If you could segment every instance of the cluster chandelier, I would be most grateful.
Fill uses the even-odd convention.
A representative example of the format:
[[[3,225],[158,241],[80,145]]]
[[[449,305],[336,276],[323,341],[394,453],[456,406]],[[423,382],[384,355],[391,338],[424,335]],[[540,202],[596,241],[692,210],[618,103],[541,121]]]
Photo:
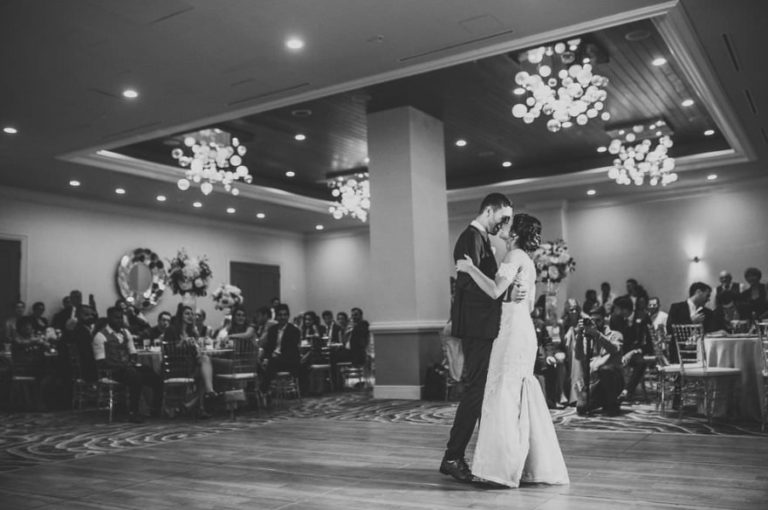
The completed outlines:
[[[172,150],[171,154],[181,167],[186,168],[185,177],[178,180],[177,186],[183,191],[189,189],[192,183],[199,184],[203,194],[208,195],[213,191],[214,184],[221,183],[226,190],[236,196],[240,192],[233,184],[239,181],[251,183],[252,179],[248,169],[243,163],[243,157],[247,151],[246,147],[240,144],[238,139],[219,129],[207,129],[185,135],[183,139],[184,148],[176,148]]]
[[[608,59],[595,44],[582,44],[580,37],[566,41],[538,47],[519,53],[518,58],[520,63],[527,62],[535,67],[535,72],[519,71],[514,78],[518,86],[514,91],[516,95],[527,95],[524,103],[515,104],[512,109],[513,116],[529,124],[543,114],[551,118],[547,123],[547,128],[552,132],[571,127],[575,121],[578,125],[585,125],[590,120],[599,116],[604,121],[610,120],[610,113],[604,110],[607,93],[605,89],[608,84],[608,78],[594,73],[594,65]]]
[[[328,185],[332,188],[331,192],[337,203],[328,209],[333,216],[337,220],[345,216],[349,215],[363,222],[367,221],[368,212],[370,209],[370,184],[369,177],[367,172],[362,172],[349,176],[338,176],[329,180]]]
[[[619,184],[628,185],[633,183],[639,186],[644,184],[647,177],[649,185],[655,186],[659,184],[663,186],[677,181],[678,175],[674,172],[675,164],[674,158],[668,156],[668,151],[674,145],[671,138],[672,132],[664,120],[657,120],[649,124],[638,124],[625,129],[615,130],[617,137],[613,139],[608,147],[608,152],[616,157],[613,162],[613,166],[609,171],[608,176]]]

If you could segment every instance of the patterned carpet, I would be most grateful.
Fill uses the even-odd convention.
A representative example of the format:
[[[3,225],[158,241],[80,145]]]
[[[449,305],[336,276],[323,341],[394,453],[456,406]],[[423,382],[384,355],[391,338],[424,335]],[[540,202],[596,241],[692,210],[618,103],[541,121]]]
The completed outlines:
[[[373,400],[368,392],[349,392],[291,402],[288,406],[260,413],[252,412],[241,413],[234,422],[222,414],[212,419],[201,421],[183,418],[171,419],[151,419],[140,425],[125,422],[105,423],[105,414],[94,410],[72,412],[16,413],[7,415],[0,425],[0,472],[43,463],[79,458],[165,442],[190,439],[228,431],[254,428],[279,420],[309,418],[351,421],[402,422],[417,424],[439,424],[449,426],[452,422],[457,404],[448,402],[388,400]],[[551,412],[557,429],[697,434],[745,435],[768,436],[761,433],[759,423],[716,422],[709,426],[703,417],[687,415],[679,422],[676,415],[665,417],[659,415],[652,405],[625,406],[620,417],[607,417],[598,415],[587,417],[577,416],[573,407]]]

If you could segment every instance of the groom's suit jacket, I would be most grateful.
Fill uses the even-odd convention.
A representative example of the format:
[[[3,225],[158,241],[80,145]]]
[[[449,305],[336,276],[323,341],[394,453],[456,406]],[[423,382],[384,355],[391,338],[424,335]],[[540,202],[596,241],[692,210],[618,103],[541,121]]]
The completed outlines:
[[[500,324],[501,306],[501,300],[492,298],[482,291],[467,273],[459,272],[456,279],[455,294],[451,309],[452,329],[452,336],[464,339],[483,339],[492,340],[497,336]],[[462,260],[466,254],[472,258],[474,264],[489,278],[494,279],[498,268],[496,260],[486,233],[482,232],[470,225],[462,233],[457,240],[454,250],[454,261]]]

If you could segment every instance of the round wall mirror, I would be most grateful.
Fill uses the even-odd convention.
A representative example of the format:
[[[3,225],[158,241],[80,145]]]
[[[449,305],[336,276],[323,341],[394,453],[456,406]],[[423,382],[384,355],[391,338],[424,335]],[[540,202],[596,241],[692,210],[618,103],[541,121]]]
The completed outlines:
[[[127,301],[135,306],[140,310],[146,310],[158,305],[166,286],[167,278],[164,263],[155,253],[148,249],[138,248],[122,256],[117,267],[116,281],[120,295]]]

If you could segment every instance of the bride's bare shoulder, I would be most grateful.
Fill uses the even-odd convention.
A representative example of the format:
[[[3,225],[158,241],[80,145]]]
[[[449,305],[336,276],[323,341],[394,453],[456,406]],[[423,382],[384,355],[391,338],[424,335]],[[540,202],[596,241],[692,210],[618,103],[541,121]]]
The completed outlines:
[[[528,257],[525,251],[521,249],[517,248],[513,248],[507,252],[504,258],[504,262],[510,263],[513,262],[523,260]]]

